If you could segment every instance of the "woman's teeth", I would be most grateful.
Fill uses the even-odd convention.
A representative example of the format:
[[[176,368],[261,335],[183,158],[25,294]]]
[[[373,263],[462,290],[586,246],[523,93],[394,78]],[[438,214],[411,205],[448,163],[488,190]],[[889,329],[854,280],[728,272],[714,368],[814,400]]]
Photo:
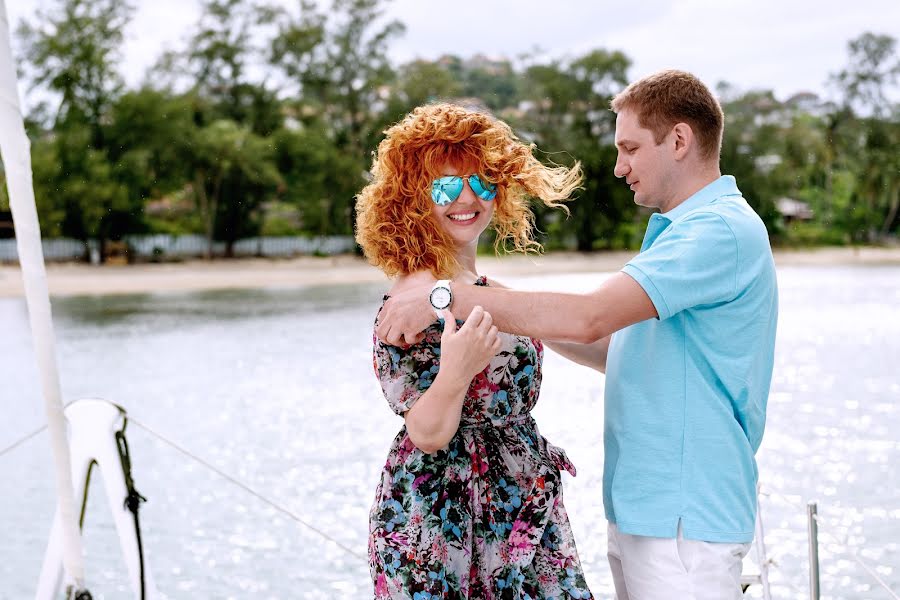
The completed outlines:
[[[476,215],[475,211],[469,213],[465,213],[449,215],[448,216],[451,220],[460,221],[464,221],[474,219]]]

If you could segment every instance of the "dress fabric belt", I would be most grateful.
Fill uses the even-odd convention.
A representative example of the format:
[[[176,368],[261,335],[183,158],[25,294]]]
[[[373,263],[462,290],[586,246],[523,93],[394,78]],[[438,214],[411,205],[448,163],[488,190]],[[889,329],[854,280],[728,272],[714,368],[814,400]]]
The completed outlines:
[[[496,422],[489,419],[468,420],[470,421],[462,420],[458,428],[463,429],[486,428],[491,427],[504,428],[523,424],[534,421],[530,413],[512,415],[500,422]]]
[[[538,451],[546,463],[560,470],[564,470],[575,476],[577,471],[564,450],[550,443],[536,431],[539,447]],[[537,431],[537,426],[531,414],[525,413],[510,416],[499,423],[488,419],[461,421],[459,429],[463,431],[469,431],[481,429],[494,428],[504,429],[518,425],[531,424]]]

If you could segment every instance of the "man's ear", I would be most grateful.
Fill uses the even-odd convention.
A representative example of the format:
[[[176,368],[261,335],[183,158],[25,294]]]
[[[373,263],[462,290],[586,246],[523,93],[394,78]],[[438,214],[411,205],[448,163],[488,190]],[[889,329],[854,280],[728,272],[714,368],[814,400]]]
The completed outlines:
[[[675,145],[675,152],[674,156],[676,160],[681,160],[686,157],[694,144],[694,135],[691,127],[687,123],[681,122],[675,125],[672,131]]]

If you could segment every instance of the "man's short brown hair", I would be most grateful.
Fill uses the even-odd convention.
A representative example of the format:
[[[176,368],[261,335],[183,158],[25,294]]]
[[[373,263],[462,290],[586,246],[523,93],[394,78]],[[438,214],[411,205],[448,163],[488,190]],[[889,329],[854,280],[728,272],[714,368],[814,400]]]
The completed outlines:
[[[701,156],[706,159],[717,158],[720,154],[724,122],[724,117],[720,104],[707,87],[696,77],[688,72],[677,70],[664,70],[634,82],[612,99],[611,107],[615,114],[627,109],[636,113],[640,126],[652,131],[658,145],[677,123],[684,122],[690,126],[698,142]]]

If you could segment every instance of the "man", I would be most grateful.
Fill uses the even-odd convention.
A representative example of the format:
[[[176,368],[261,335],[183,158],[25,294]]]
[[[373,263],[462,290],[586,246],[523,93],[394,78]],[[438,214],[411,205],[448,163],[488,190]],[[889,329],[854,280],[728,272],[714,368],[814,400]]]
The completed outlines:
[[[609,525],[608,555],[618,600],[668,598],[721,600],[740,597],[741,564],[754,534],[757,470],[754,455],[761,441],[772,370],[777,313],[777,293],[774,266],[765,226],[742,197],[732,177],[720,175],[719,160],[724,118],[719,104],[706,86],[688,72],[664,71],[635,82],[614,98],[611,109],[617,113],[615,143],[619,152],[614,173],[628,184],[638,205],[659,209],[651,216],[640,253],[596,290],[583,294],[531,292],[438,283],[431,297],[451,302],[454,314],[467,314],[476,304],[485,307],[500,330],[563,342],[555,345],[567,357],[606,372],[603,501]],[[431,280],[418,289],[390,298],[382,313],[377,335],[393,344],[411,340],[434,319],[428,296]]]

